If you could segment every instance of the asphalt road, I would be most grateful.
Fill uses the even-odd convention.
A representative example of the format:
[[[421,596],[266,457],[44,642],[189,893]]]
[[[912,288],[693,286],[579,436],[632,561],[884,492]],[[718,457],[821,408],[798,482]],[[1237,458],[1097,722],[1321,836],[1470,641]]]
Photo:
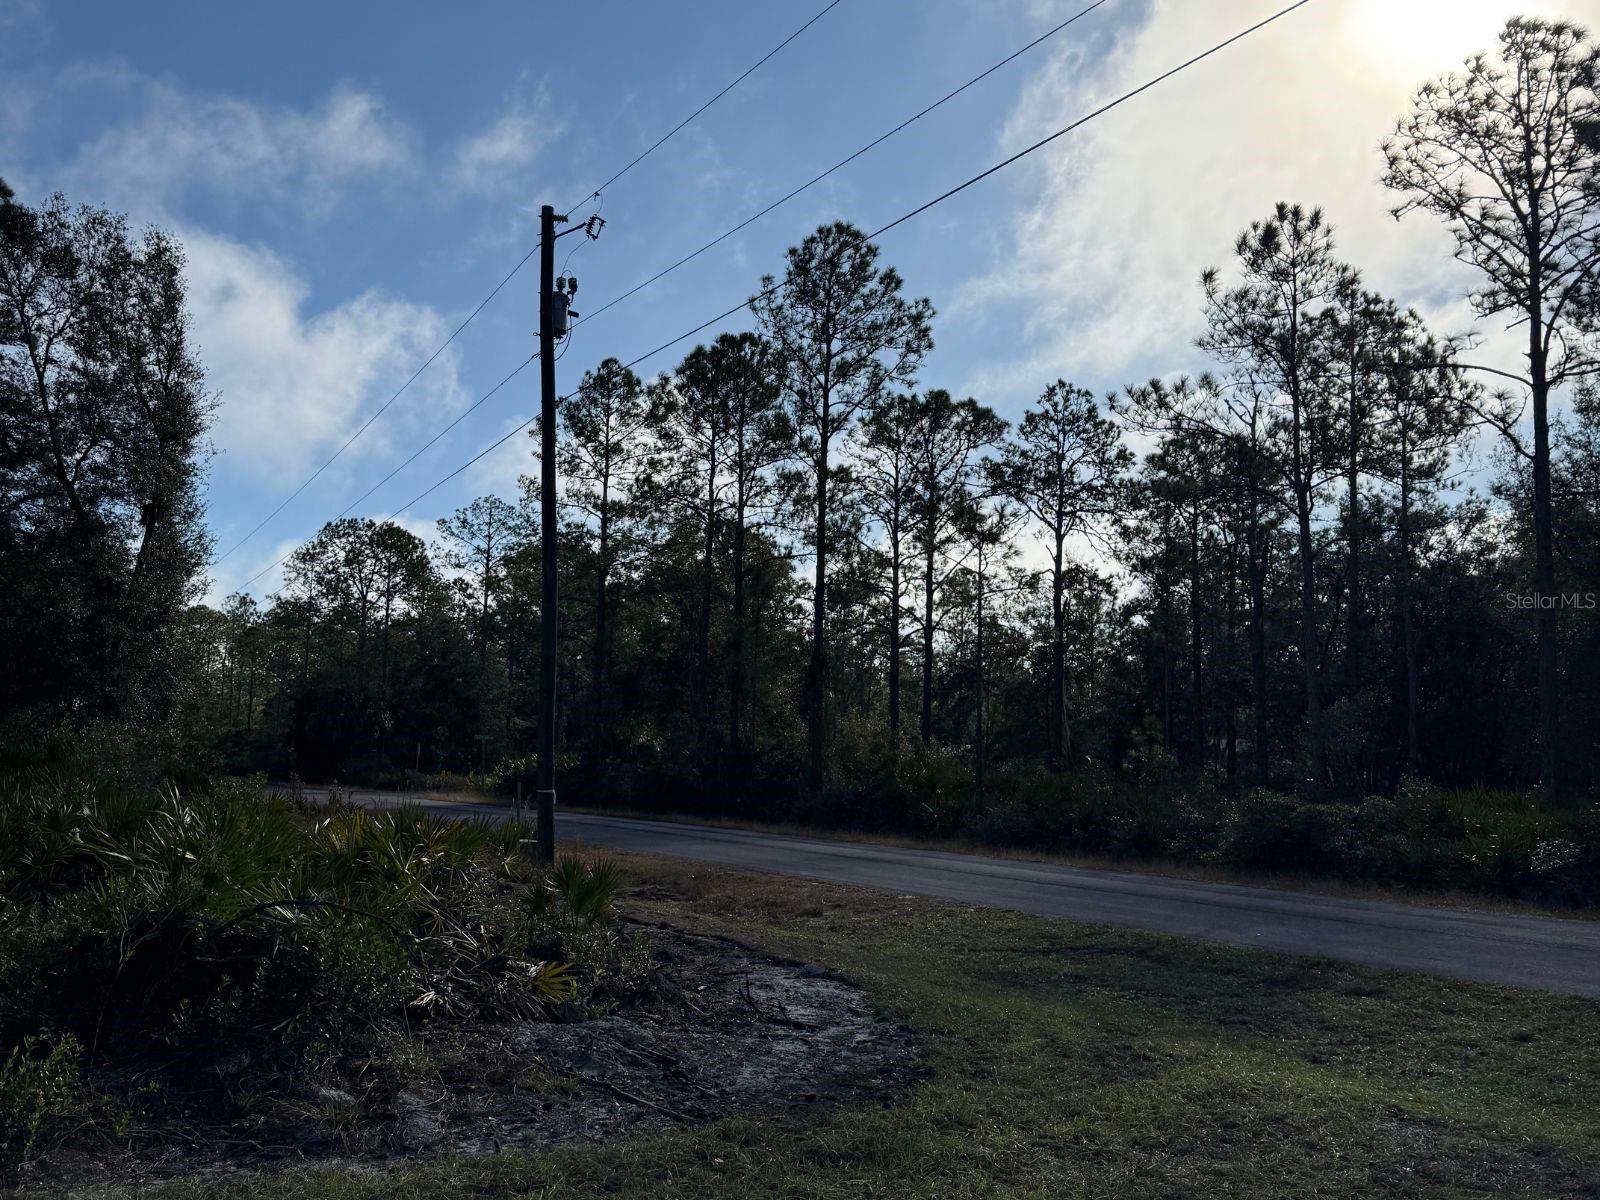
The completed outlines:
[[[991,858],[984,856],[563,812],[556,825],[559,839],[610,849],[667,855],[684,859],[1023,911],[1034,914],[1160,932],[1246,947],[1600,998],[1600,923],[1463,911],[1380,901],[1342,899],[1265,888]],[[422,801],[430,809],[465,818],[502,819],[506,810],[481,805]],[[346,792],[354,802],[377,807],[418,800],[397,793]]]

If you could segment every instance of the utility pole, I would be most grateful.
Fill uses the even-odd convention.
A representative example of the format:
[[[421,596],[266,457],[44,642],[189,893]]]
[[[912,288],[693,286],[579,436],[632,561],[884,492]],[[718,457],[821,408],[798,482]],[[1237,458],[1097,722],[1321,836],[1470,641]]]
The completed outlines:
[[[984,629],[985,613],[985,572],[983,534],[980,528],[976,550],[977,557],[976,602],[976,664],[975,689],[976,693],[974,755],[974,789],[975,807],[981,813],[985,809],[986,757]]]
[[[554,831],[558,601],[557,400],[554,350],[557,339],[569,336],[570,322],[580,315],[569,306],[577,290],[577,277],[554,278],[554,243],[558,238],[577,231],[596,241],[605,222],[596,212],[582,224],[557,233],[556,226],[568,222],[568,216],[556,214],[552,206],[544,205],[540,211],[539,242],[540,259],[538,356],[540,361],[540,507],[542,592],[536,796],[537,858],[543,866],[554,863]]]
[[[537,762],[537,800],[536,823],[538,862],[549,866],[554,860],[555,758],[556,725],[555,716],[558,636],[557,517],[557,481],[556,452],[557,406],[555,369],[554,256],[557,216],[552,206],[544,205],[540,212],[539,348],[541,404],[540,526],[541,530],[541,644]]]

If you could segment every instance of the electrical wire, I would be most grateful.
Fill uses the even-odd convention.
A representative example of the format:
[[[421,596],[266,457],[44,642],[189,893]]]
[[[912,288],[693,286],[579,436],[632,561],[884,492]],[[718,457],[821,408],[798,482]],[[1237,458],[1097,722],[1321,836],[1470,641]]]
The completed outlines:
[[[334,517],[334,521],[340,520],[373,495],[463,421],[468,416],[496,394],[540,356],[536,352],[522,362],[508,375],[459,414],[427,442]],[[240,586],[240,591],[288,559],[292,550],[259,570]]]
[[[366,419],[335,453],[313,472],[246,534],[208,564],[212,569],[222,563],[275,519],[318,478],[385,412],[394,404],[527,263],[539,248],[536,244],[507,274],[472,312],[422,364],[391,397]],[[586,198],[603,202],[602,191],[626,174],[731,91],[839,4],[842,0],[832,1],[673,128],[597,187]]]
[[[956,97],[1105,4],[1108,0],[1096,1],[1043,33],[879,136],[708,242],[590,313],[584,320],[590,321],[665,277],[777,209],[864,155]]]
[[[740,75],[724,87],[682,121],[604,182],[593,189],[585,199],[597,197],[608,187],[627,173],[726,95],[838,5],[842,0],[832,0],[823,8]]]
[[[865,240],[872,241],[1094,120],[1309,4],[1313,0],[1297,0],[1291,4],[1097,108],[865,235]],[[737,313],[756,301],[777,293],[785,285],[779,282],[623,364],[624,368],[630,369]],[[456,477],[534,423],[536,418],[530,417],[395,511],[402,512]],[[247,586],[277,563],[264,569],[241,586]]]
[[[566,255],[560,268],[557,272],[557,276],[565,276],[573,256],[581,249],[587,246],[592,239],[586,232],[585,236],[579,238]],[[586,220],[598,217],[602,214],[605,199],[597,194],[593,198],[598,201],[595,211]]]
[[[1312,2],[1312,0],[1296,0],[1296,2],[1129,91],[913,209],[865,235],[865,240],[873,240],[958,194],[1160,84]],[[779,292],[784,285],[779,282],[630,361],[624,366],[631,367],[716,324],[753,303]]]
[[[524,420],[500,438],[463,464],[419,493],[397,509],[397,513],[405,511],[466,470],[534,424],[535,418],[530,417]]]
[[[536,244],[511,270],[428,358],[413,373],[399,389],[362,423],[360,427],[320,466],[256,525],[225,552],[207,564],[214,568],[255,536],[322,474],[386,411],[399,399],[420,376],[482,311],[531,258],[539,248]]]

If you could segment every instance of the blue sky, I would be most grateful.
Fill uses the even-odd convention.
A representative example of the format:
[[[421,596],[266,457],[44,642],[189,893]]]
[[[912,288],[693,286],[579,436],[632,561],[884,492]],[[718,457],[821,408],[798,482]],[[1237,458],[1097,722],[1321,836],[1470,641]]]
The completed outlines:
[[[823,1],[598,0],[582,6],[501,3],[61,4],[0,0],[0,172],[30,201],[55,190],[175,229],[189,248],[194,332],[220,402],[210,474],[209,521],[225,549],[287,495],[382,403],[531,246],[536,205],[580,198],[818,10]],[[1099,390],[1197,364],[1198,269],[1225,259],[1232,234],[1280,197],[1327,205],[1347,254],[1376,282],[1454,331],[1471,323],[1447,240],[1421,217],[1399,226],[1387,217],[1376,147],[1415,84],[1486,41],[1511,11],[1552,10],[1600,24],[1600,0],[1517,4],[1494,0],[1317,0],[1304,11],[886,237],[883,254],[940,312],[924,382],[973,394],[1013,418],[1048,381],[1061,375]],[[846,0],[604,195],[605,236],[570,259],[591,309],[702,243],[1088,3],[1084,0]],[[1110,97],[1273,11],[1273,0],[1113,0],[820,186],[585,328],[560,363],[563,387],[608,353],[628,359],[736,302],[817,222],[842,217],[872,229]],[[313,532],[530,353],[533,272],[526,268],[388,413],[275,521],[216,570],[217,597]],[[530,413],[535,379],[529,370],[358,511],[383,516]],[[511,490],[529,452],[521,438],[398,518],[419,533],[472,494]],[[640,368],[669,368],[685,346]]]

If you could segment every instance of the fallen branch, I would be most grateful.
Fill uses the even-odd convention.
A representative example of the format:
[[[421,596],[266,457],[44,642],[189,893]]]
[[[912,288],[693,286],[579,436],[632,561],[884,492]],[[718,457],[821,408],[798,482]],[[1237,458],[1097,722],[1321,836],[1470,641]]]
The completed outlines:
[[[309,898],[283,898],[255,905],[242,911],[211,933],[209,937],[220,936],[252,916],[267,913],[276,908],[320,908],[340,911],[370,919],[383,925],[402,940],[416,941],[415,936],[383,915],[338,902]]]
[[[564,1071],[556,1070],[557,1075],[566,1075],[590,1086],[604,1090],[629,1103],[655,1110],[683,1124],[692,1124],[691,1118],[676,1110],[634,1094],[613,1083],[574,1070]]]

